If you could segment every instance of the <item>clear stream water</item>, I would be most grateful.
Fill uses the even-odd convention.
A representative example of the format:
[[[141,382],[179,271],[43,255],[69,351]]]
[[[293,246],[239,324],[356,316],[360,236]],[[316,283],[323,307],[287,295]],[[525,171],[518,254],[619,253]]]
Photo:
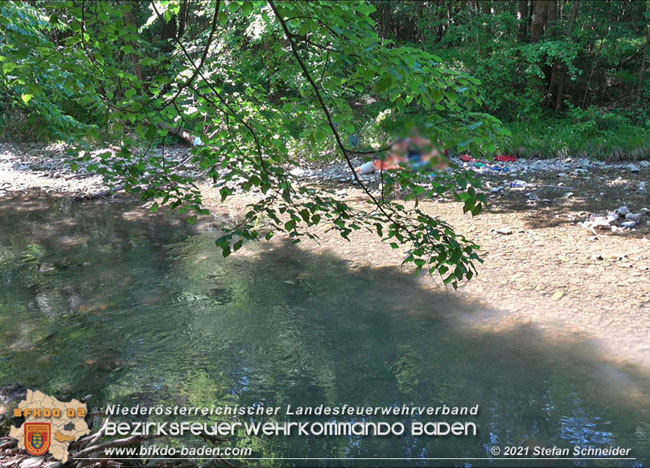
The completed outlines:
[[[90,407],[101,407],[107,404],[230,405],[302,406],[331,405],[380,406],[480,405],[479,417],[462,420],[478,422],[478,437],[264,437],[223,443],[253,447],[256,457],[488,457],[492,445],[629,447],[637,461],[546,461],[543,466],[650,466],[650,378],[638,369],[613,367],[586,342],[549,342],[529,326],[499,331],[474,330],[457,316],[472,314],[472,307],[451,294],[435,295],[410,276],[391,269],[350,270],[337,256],[303,251],[291,244],[253,249],[252,253],[222,259],[213,244],[217,233],[190,227],[172,214],[153,215],[134,205],[106,202],[76,202],[66,198],[22,198],[5,198],[0,205],[0,384],[20,383],[67,400],[91,394]],[[384,465],[532,466],[542,461],[389,461]],[[262,466],[321,464],[325,461],[255,461]],[[358,466],[378,465],[378,461],[357,461]],[[379,418],[393,422],[400,418]]]

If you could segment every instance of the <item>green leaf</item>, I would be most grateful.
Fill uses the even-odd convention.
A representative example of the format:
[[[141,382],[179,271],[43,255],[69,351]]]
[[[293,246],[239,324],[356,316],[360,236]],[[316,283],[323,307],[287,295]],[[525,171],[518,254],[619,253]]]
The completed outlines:
[[[250,15],[254,10],[254,4],[249,1],[244,1],[242,5],[242,12],[246,15]]]
[[[376,86],[376,90],[378,93],[382,93],[388,89],[391,85],[393,81],[393,79],[391,75],[387,74],[388,75],[384,75],[377,81]]]
[[[3,63],[2,69],[4,73],[10,73],[18,66],[16,63],[12,62],[8,62],[4,64]]]
[[[157,133],[157,128],[152,125],[148,127],[146,135],[146,139],[150,141],[154,139],[156,137]]]

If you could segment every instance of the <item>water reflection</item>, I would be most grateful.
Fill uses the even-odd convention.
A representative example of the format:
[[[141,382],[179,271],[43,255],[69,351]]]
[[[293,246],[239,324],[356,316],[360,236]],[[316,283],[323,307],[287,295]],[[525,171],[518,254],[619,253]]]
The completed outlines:
[[[638,467],[650,462],[650,381],[634,369],[617,369],[599,359],[583,341],[549,341],[528,325],[499,330],[474,329],[455,317],[471,314],[474,306],[423,289],[412,277],[387,268],[350,271],[336,256],[307,253],[292,245],[261,246],[255,252],[222,260],[214,246],[215,233],[193,234],[181,220],[169,215],[154,215],[110,202],[75,202],[61,197],[5,200],[0,208],[0,384],[18,382],[67,399],[92,393],[92,403],[211,405],[225,403],[245,405],[262,402],[268,406],[352,405],[357,406],[415,405],[424,406],[480,404],[479,437],[472,439],[412,437],[267,438],[240,442],[255,448],[257,456],[330,457],[485,457],[491,446],[511,444],[568,447],[575,444],[631,447]],[[603,462],[603,466],[633,466],[628,462]],[[526,462],[512,462],[512,466],[528,466]],[[401,464],[429,465],[432,461]],[[592,467],[592,461],[575,463]],[[259,462],[274,467],[281,463]]]

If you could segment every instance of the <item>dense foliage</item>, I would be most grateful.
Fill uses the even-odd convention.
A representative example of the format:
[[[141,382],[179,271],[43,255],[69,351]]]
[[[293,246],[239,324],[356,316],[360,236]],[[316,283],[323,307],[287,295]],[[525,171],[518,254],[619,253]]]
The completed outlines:
[[[541,128],[537,138],[568,113],[576,123],[562,126],[571,141],[595,141],[608,130],[614,139],[633,130],[646,146],[648,81],[645,76],[648,42],[648,8],[645,2],[590,2],[543,0],[511,2],[391,2],[291,2],[222,0],[110,1],[4,2],[0,4],[0,98],[5,139],[19,133],[19,114],[48,136],[83,145],[113,142],[120,150],[83,158],[77,163],[102,174],[115,185],[155,201],[154,210],[163,205],[206,213],[195,179],[198,170],[213,180],[225,200],[237,189],[263,194],[249,209],[241,223],[229,227],[217,242],[226,255],[252,240],[283,232],[296,240],[312,234],[318,224],[337,231],[346,239],[356,229],[370,229],[395,248],[407,247],[406,261],[440,274],[451,285],[475,275],[476,245],[456,234],[449,224],[420,210],[417,203],[404,203],[389,196],[398,182],[410,200],[452,193],[472,215],[479,213],[486,199],[474,189],[478,181],[460,172],[431,175],[407,169],[383,176],[380,193],[373,192],[357,179],[369,201],[368,210],[355,209],[323,189],[296,181],[289,170],[303,159],[343,158],[354,175],[351,159],[358,155],[383,155],[390,141],[414,126],[433,141],[453,151],[487,155],[494,153],[510,134],[493,115],[511,123],[516,130],[512,143],[531,148],[520,136]],[[171,160],[151,147],[163,147],[177,138],[196,143],[201,142],[184,161]],[[592,153],[604,150],[606,142],[594,142]],[[566,151],[565,141],[558,141],[554,153]]]
[[[216,241],[226,255],[252,240],[281,231],[296,239],[313,235],[309,229],[323,223],[347,239],[352,230],[371,229],[395,248],[404,245],[409,249],[406,261],[439,273],[452,285],[475,274],[476,246],[455,233],[451,226],[417,208],[386,199],[383,189],[390,190],[395,178],[388,175],[380,196],[364,187],[371,208],[359,211],[321,189],[297,183],[287,170],[302,156],[317,157],[332,148],[349,163],[354,152],[373,153],[382,132],[417,125],[431,138],[449,146],[461,146],[477,152],[495,151],[500,122],[479,110],[481,100],[476,91],[478,81],[465,73],[445,68],[438,57],[415,47],[391,47],[374,32],[373,5],[362,2],[248,2],[220,1],[104,2],[6,3],[2,5],[2,81],[5,94],[19,98],[68,138],[76,133],[102,138],[120,135],[120,151],[85,161],[90,168],[148,199],[156,199],[158,204],[206,213],[193,177],[183,171],[188,164],[201,169],[218,184],[223,200],[236,188],[261,192],[264,196],[252,206],[241,223],[231,227]],[[407,170],[398,172],[399,183],[415,197],[450,191],[465,203],[465,210],[478,214],[482,201],[466,175],[441,177],[422,186],[422,174]],[[190,140],[200,134],[203,145],[197,146],[192,158],[181,162],[165,160],[164,152],[150,152],[151,145],[165,143],[171,132]]]
[[[650,2],[631,0],[522,0],[513,1],[476,0],[472,1],[378,2],[375,17],[380,35],[401,44],[419,44],[426,50],[434,50],[448,66],[470,72],[482,82],[480,92],[484,99],[484,109],[504,121],[514,134],[509,149],[517,154],[529,156],[585,155],[600,158],[647,158],[650,152],[650,79],[648,75],[650,35]]]

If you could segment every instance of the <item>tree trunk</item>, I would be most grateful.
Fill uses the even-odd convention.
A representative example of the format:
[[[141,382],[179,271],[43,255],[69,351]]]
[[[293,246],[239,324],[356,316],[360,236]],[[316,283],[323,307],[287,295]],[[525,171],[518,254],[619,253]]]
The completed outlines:
[[[143,73],[139,61],[137,54],[131,52],[130,57],[134,72],[134,73],[139,81],[143,81]],[[130,5],[130,7],[126,9],[124,16],[124,21],[126,25],[131,26],[137,31],[139,29],[135,23],[133,15],[133,9],[137,7],[135,3]],[[131,41],[131,45],[135,48],[136,44]]]
[[[560,69],[559,63],[556,60],[551,67],[547,67],[546,74],[548,78],[548,90],[547,94],[550,98],[549,104],[552,108],[556,100],[558,83],[558,77]],[[546,29],[548,32],[549,29],[557,31],[557,0],[551,0],[548,10],[547,19],[547,25]]]
[[[176,127],[166,123],[167,122],[161,122],[158,126],[163,129],[167,130],[170,133],[178,137],[185,143],[190,146],[194,146],[194,141],[195,137],[186,130],[181,127]]]
[[[643,86],[645,70],[645,66],[647,58],[648,52],[648,46],[650,42],[650,24],[647,31],[647,40],[644,47],[640,70],[639,72],[638,87],[638,96],[640,99],[643,91]]]
[[[165,42],[161,48],[164,52],[169,52],[174,48],[170,40],[171,39],[175,39],[177,36],[177,22],[175,14],[169,21],[165,21],[163,16],[161,28],[161,40]]]
[[[529,16],[528,11],[528,0],[519,0],[518,5],[519,30],[519,37],[522,42],[526,40],[527,36],[528,16]]]
[[[533,0],[533,12],[531,24],[531,29],[530,42],[535,43],[539,42],[543,34],[548,18],[550,7],[552,3],[551,0]]]
[[[435,3],[436,10],[438,13],[438,17],[437,15],[438,21],[437,42],[440,42],[444,36],[445,32],[444,24],[445,12],[445,7],[439,3]]]
[[[187,16],[188,18],[189,5],[187,0],[183,0],[180,7],[179,16],[178,29],[177,34],[177,38],[180,39],[183,35],[185,31]]]
[[[566,67],[562,67],[563,71],[559,79],[557,94],[555,104],[555,110],[560,110],[562,105],[562,98],[564,90],[566,79]],[[570,41],[574,29],[578,13],[579,8],[580,0],[575,0],[571,13],[569,20],[569,24],[567,33],[567,37]]]
[[[556,24],[558,16],[557,11],[557,0],[549,0],[549,4],[547,12],[547,30],[548,28],[552,28],[557,25]]]

